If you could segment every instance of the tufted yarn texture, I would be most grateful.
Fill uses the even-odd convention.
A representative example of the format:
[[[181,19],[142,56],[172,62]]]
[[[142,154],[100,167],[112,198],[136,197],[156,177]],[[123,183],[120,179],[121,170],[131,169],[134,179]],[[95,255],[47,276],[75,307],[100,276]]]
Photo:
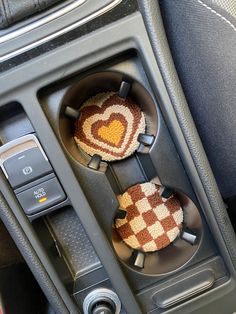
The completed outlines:
[[[105,93],[100,93],[89,99],[84,103],[80,109],[80,118],[76,121],[74,138],[79,147],[83,149],[88,154],[92,156],[95,154],[101,155],[102,160],[109,161],[120,160],[132,155],[139,145],[137,138],[140,133],[145,133],[145,117],[139,106],[129,98],[125,99],[120,98],[115,92],[107,92]]]
[[[126,192],[118,197],[121,208],[126,210],[127,212],[125,219],[116,219],[115,223],[115,227],[118,233],[125,243],[132,248],[146,252],[152,252],[157,251],[166,247],[178,237],[182,226],[183,218],[183,211],[179,202],[175,195],[167,199],[162,198],[159,192],[160,186],[150,183],[144,183],[142,184],[138,184],[129,188]]]

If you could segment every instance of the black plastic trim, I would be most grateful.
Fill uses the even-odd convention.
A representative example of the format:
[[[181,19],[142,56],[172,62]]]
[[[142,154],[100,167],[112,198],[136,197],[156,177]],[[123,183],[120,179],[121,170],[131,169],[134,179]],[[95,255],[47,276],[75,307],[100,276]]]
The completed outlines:
[[[43,44],[17,56],[13,57],[8,60],[1,62],[0,73],[11,69],[16,66],[28,61],[41,55],[47,52],[55,49],[87,34],[117,20],[125,17],[137,11],[138,7],[136,0],[123,0],[119,5],[110,11],[79,27],[50,41]]]
[[[31,226],[19,207],[18,209],[18,204],[10,204],[18,210],[18,217],[16,218],[3,197],[2,193],[0,193],[0,218],[1,218],[22,254],[42,289],[55,310],[59,314],[79,313],[58,277],[55,273],[52,265],[50,265],[43,250],[35,236]],[[0,181],[1,189],[5,194],[6,179],[0,174]],[[25,228],[25,230],[22,229],[22,224]],[[31,243],[29,242],[29,238],[31,239]],[[50,273],[49,275],[48,269],[50,269]],[[12,196],[13,202],[15,203]]]

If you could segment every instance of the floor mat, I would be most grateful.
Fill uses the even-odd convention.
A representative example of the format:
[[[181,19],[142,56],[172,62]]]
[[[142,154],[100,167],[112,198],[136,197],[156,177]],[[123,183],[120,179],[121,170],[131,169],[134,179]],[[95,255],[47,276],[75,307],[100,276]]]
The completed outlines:
[[[0,268],[13,264],[19,263],[23,261],[23,259],[20,253],[11,237],[8,232],[1,220],[0,221]]]
[[[48,313],[48,306],[47,301],[45,297],[33,276],[27,265],[22,263],[20,264],[0,269],[0,291],[4,306],[6,314],[43,314]]]

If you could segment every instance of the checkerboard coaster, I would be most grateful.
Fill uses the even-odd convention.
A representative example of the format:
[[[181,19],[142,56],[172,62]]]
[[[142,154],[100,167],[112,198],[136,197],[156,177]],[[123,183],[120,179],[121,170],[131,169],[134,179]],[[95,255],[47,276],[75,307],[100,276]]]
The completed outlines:
[[[84,103],[80,109],[80,117],[76,120],[74,138],[78,146],[84,150],[88,154],[92,156],[96,154],[101,156],[102,160],[107,161],[111,161],[120,160],[132,155],[139,146],[138,137],[139,133],[145,133],[145,118],[143,113],[138,105],[134,101],[129,98],[124,99],[119,97],[117,93],[111,92],[104,93],[100,93],[89,99]]]
[[[177,238],[181,231],[183,220],[183,211],[177,197],[173,195],[167,199],[160,196],[160,186],[154,184],[149,182],[149,183],[138,184],[129,188],[124,194],[118,196],[118,200],[121,208],[127,211],[127,216],[123,219],[115,219],[115,227],[118,233],[125,243],[131,248],[145,252],[152,252],[160,250],[166,247]]]

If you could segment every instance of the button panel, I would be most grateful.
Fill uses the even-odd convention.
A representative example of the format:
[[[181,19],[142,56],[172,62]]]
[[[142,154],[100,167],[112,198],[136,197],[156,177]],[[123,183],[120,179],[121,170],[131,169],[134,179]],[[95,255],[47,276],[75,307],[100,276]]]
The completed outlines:
[[[63,189],[54,173],[50,163],[36,136],[32,134],[29,134],[7,143],[0,147],[0,166],[13,189],[18,200],[27,215],[41,214],[39,212],[56,206],[67,199]]]
[[[61,202],[65,200],[66,198],[65,194],[61,186],[56,177],[51,179],[43,182],[35,186],[17,194],[16,195],[22,207],[27,215],[31,215],[37,213]]]
[[[6,160],[3,165],[8,176],[8,179],[11,185],[14,189],[33,181],[52,172],[52,168],[49,162],[42,153],[38,146],[30,149],[26,150],[21,153],[14,155]]]

